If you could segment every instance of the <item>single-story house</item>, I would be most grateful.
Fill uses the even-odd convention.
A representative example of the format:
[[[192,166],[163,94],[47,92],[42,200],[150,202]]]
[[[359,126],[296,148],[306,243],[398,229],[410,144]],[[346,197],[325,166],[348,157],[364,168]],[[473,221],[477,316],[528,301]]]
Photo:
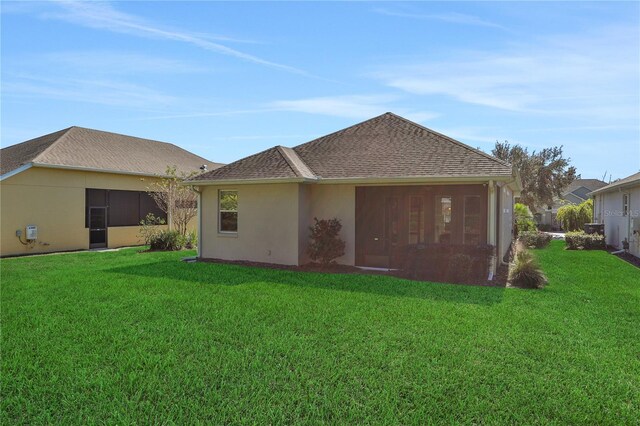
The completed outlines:
[[[139,235],[140,222],[149,212],[161,217],[166,216],[157,206],[146,190],[160,176],[164,175],[169,165],[185,172],[198,171],[204,166],[211,170],[221,165],[193,154],[172,144],[79,127],[71,127],[5,148],[0,151],[0,255],[5,256],[106,247],[110,248],[140,244]]]
[[[552,229],[560,229],[561,225],[557,220],[557,212],[560,207],[567,204],[580,204],[590,198],[589,194],[594,191],[607,185],[607,183],[598,179],[576,179],[564,189],[561,196],[554,198],[553,205],[536,206],[534,213],[534,217],[537,223],[543,225],[547,225]]]
[[[385,114],[292,148],[277,146],[200,175],[191,181],[200,193],[199,212],[199,258],[249,261],[301,266],[308,261],[309,227],[318,219],[338,218],[342,225],[341,237],[346,243],[345,254],[336,261],[341,264],[365,267],[394,269],[401,266],[406,246],[435,244],[494,245],[500,260],[506,254],[512,240],[514,198],[521,189],[519,177],[509,164],[451,138],[391,113]]]
[[[594,202],[594,222],[604,224],[604,231],[607,245],[623,250],[625,239],[629,244],[629,252],[635,256],[640,258],[640,172],[591,192]]]

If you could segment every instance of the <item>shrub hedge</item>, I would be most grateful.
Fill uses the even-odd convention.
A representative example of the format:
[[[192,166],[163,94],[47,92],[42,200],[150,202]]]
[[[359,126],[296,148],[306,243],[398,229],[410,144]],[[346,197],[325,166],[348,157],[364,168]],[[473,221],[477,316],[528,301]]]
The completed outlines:
[[[605,237],[599,234],[587,234],[583,231],[577,231],[575,232],[567,232],[565,235],[566,248],[570,250],[601,250],[606,248]]]
[[[521,232],[518,237],[519,241],[521,241],[524,246],[527,247],[543,248],[547,246],[550,242],[553,237],[549,234],[545,233],[536,230],[530,231]]]

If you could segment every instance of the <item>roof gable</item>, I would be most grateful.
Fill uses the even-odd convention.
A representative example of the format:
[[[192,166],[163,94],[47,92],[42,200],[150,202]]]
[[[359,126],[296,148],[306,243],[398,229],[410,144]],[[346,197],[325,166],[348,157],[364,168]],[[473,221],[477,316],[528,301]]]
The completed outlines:
[[[458,177],[513,176],[512,168],[509,164],[464,144],[391,113],[385,114],[292,148],[276,147],[238,161],[211,172],[198,176],[196,180],[225,180],[292,178],[299,177],[325,179]],[[278,157],[275,151],[279,152],[289,167],[285,167],[284,163],[272,162]],[[298,158],[290,164],[293,152]]]
[[[178,170],[186,172],[198,171],[202,164],[213,170],[222,165],[205,159],[172,144],[108,132],[78,127],[72,127],[67,129],[47,135],[16,145],[2,149],[1,166],[3,175],[27,163],[32,163],[43,166],[56,166],[147,175],[163,175],[168,166],[175,166]]]

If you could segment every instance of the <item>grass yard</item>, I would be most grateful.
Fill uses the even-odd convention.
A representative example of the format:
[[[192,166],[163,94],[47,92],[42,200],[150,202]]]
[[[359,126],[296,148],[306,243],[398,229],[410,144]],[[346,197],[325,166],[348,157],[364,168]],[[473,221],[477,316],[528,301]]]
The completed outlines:
[[[205,263],[189,264],[178,261],[189,253],[137,253],[135,249],[103,253],[82,253],[1,260],[2,375],[1,380],[1,424],[158,423],[170,424],[289,423],[508,423],[637,424],[640,414],[640,270],[605,252],[564,252],[562,242],[554,241],[550,248],[536,252],[551,282],[541,291],[412,282],[391,277],[290,272]]]

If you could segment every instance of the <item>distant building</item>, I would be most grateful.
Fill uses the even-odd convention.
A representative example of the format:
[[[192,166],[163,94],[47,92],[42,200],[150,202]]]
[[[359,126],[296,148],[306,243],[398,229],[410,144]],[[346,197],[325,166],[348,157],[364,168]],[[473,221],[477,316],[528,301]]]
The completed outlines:
[[[165,216],[146,191],[154,180],[165,174],[168,166],[174,166],[183,172],[199,171],[203,165],[212,171],[221,165],[202,158],[172,144],[79,127],[72,127],[5,148],[0,151],[0,222],[0,256],[134,245],[141,243],[138,236],[140,220],[150,213]]]
[[[607,183],[597,179],[576,179],[562,192],[562,196],[555,198],[552,205],[536,206],[533,213],[537,223],[542,225],[546,225],[555,230],[560,230],[561,226],[556,217],[558,209],[564,205],[569,204],[579,204],[589,199],[589,194],[594,191],[607,185]]]

